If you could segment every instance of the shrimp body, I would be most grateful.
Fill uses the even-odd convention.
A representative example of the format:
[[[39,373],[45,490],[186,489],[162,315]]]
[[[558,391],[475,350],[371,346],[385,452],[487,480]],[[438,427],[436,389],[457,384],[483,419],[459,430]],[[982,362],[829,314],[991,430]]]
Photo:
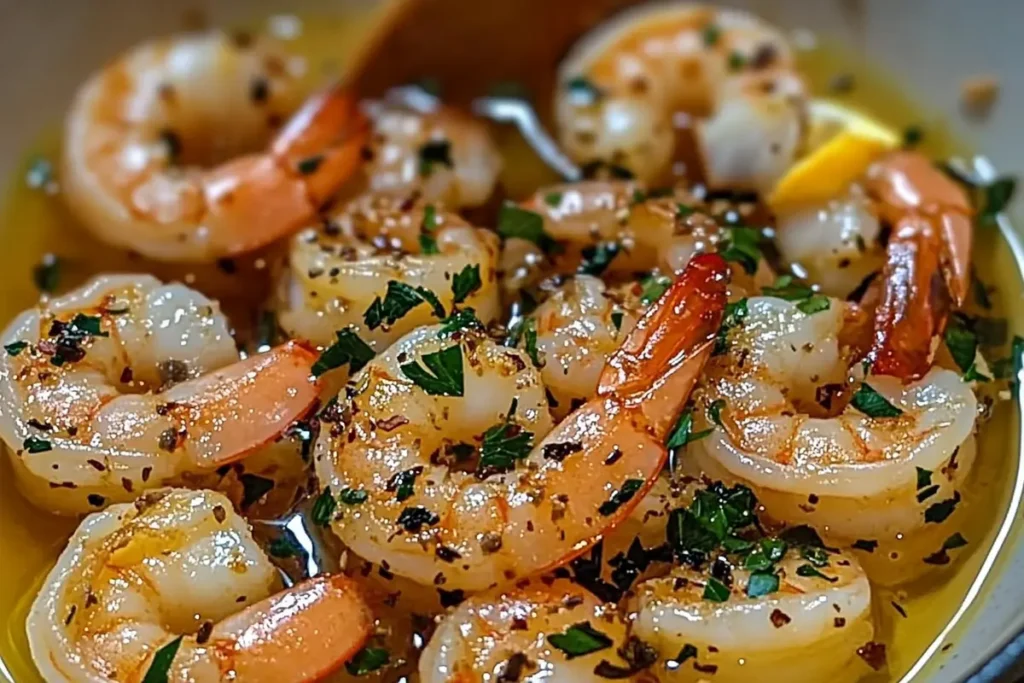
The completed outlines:
[[[970,385],[955,372],[934,366],[922,379],[905,384],[895,377],[871,375],[859,386],[851,379],[861,366],[848,360],[839,342],[843,326],[843,302],[831,300],[829,309],[810,314],[800,311],[798,303],[770,297],[748,298],[743,323],[728,333],[728,350],[709,364],[699,402],[701,415],[715,403],[720,427],[693,445],[691,464],[713,478],[743,481],[753,489],[770,517],[792,524],[810,524],[841,545],[861,540],[880,544],[880,551],[861,555],[873,579],[889,583],[901,581],[928,567],[921,558],[937,551],[953,530],[957,515],[935,521],[928,508],[941,501],[958,501],[974,455],[973,436],[978,404]],[[873,417],[856,408],[857,402],[845,403],[855,393],[872,392],[892,405],[899,415]],[[919,472],[929,472],[929,483],[922,484]]]
[[[352,325],[374,348],[383,348],[416,327],[438,320],[431,306],[425,303],[416,307],[397,320],[370,329],[364,316],[376,299],[386,299],[390,281],[430,290],[449,311],[453,302],[452,279],[466,268],[479,268],[481,285],[459,304],[473,309],[484,323],[497,317],[499,306],[496,276],[498,245],[493,232],[472,227],[457,215],[435,205],[390,194],[378,193],[360,196],[329,217],[323,225],[307,228],[291,239],[287,268],[279,278],[277,304],[279,322],[287,333],[325,346],[333,342],[334,332]]]
[[[147,493],[134,504],[117,504],[86,518],[70,540],[33,603],[26,626],[33,659],[46,680],[76,682],[141,681],[154,663],[156,652],[179,638],[176,652],[167,670],[167,681],[314,681],[338,667],[360,647],[372,628],[371,614],[347,578],[319,576],[282,592],[278,571],[255,542],[248,527],[224,496],[213,492],[169,489]]]
[[[821,205],[784,207],[777,216],[776,244],[783,259],[790,263],[797,264],[807,273],[807,279],[819,285],[823,293],[843,299],[852,292],[873,273],[881,269],[885,259],[884,250],[879,243],[881,224],[872,204],[859,186],[853,186],[843,195]]]
[[[578,183],[544,187],[523,203],[523,207],[542,216],[545,234],[567,246],[566,254],[554,265],[561,270],[575,269],[580,256],[586,249],[610,244],[616,249],[605,272],[612,274],[632,273],[653,269],[668,274],[681,272],[695,254],[718,251],[731,234],[713,214],[713,207],[678,187],[667,193],[648,194],[644,185],[627,181],[587,181]],[[763,258],[752,275],[733,267],[733,287],[750,287],[753,281],[768,283],[773,279]]]
[[[561,418],[568,414],[576,403],[584,402],[594,396],[606,363],[632,329],[645,308],[629,286],[622,288],[609,288],[597,277],[579,274],[560,287],[531,314],[536,330],[536,348],[542,365],[540,370],[543,383],[554,399],[551,408],[554,417]]]
[[[264,38],[234,40],[219,32],[175,37],[139,45],[90,78],[79,91],[67,117],[62,180],[65,199],[86,227],[105,242],[162,261],[206,262],[251,251],[290,233],[309,221],[319,206],[353,174],[359,163],[362,121],[351,99],[336,89],[314,99],[275,137],[275,129],[302,103],[304,64]]]
[[[241,362],[217,304],[181,284],[164,285],[150,276],[102,276],[77,290],[23,313],[8,326],[2,337],[7,350],[0,359],[0,433],[7,445],[21,489],[37,505],[63,514],[91,511],[110,502],[131,501],[139,491],[179,480],[183,475],[207,472],[240,459],[278,438],[285,428],[309,411],[317,397],[317,385],[309,379],[315,354],[295,341]]]
[[[549,680],[585,683],[595,680],[595,669],[603,660],[623,669],[629,668],[611,645],[581,656],[571,656],[551,642],[576,625],[586,622],[614,643],[621,645],[626,641],[626,626],[617,616],[615,606],[603,604],[587,591],[567,580],[559,579],[550,583],[536,582],[507,589],[498,589],[469,598],[442,620],[421,656],[419,668],[420,678],[426,683],[457,683],[485,680],[514,680],[532,683]]]
[[[474,331],[451,337],[430,326],[412,332],[375,359],[354,378],[355,394],[335,426],[322,429],[315,456],[320,483],[342,499],[332,528],[357,553],[421,583],[477,591],[562,564],[582,552],[626,516],[652,484],[666,457],[663,442],[705,359],[724,304],[727,268],[719,256],[699,256],[656,305],[650,309],[606,364],[595,396],[552,429],[543,385],[527,354],[498,345]],[[443,395],[411,381],[418,363],[463,380]],[[475,474],[453,466],[468,443],[471,454],[478,443],[481,458]]]
[[[501,169],[501,157],[484,124],[451,107],[435,106],[427,110],[419,110],[385,100],[368,102],[364,108],[372,123],[372,134],[367,148],[364,172],[355,179],[361,190],[402,194],[415,191],[427,202],[441,202],[452,208],[481,206],[491,197]]]
[[[732,587],[725,601],[713,602],[703,597],[705,579],[691,568],[679,567],[663,578],[649,579],[637,585],[629,607],[635,615],[630,633],[657,649],[662,656],[651,671],[662,681],[704,681],[711,672],[715,681],[739,682],[769,671],[785,672],[786,681],[811,682],[830,680],[856,680],[870,670],[857,659],[857,649],[871,641],[874,630],[871,618],[871,592],[867,577],[853,556],[829,554],[828,566],[819,569],[820,576],[802,576],[798,569],[809,564],[792,550],[779,563],[780,586],[777,592],[750,598],[746,593],[751,573],[744,569],[732,569]],[[687,643],[697,650],[683,658]]]
[[[675,3],[624,12],[583,39],[560,65],[555,102],[560,141],[569,155],[581,163],[601,161],[627,168],[643,181],[663,184],[682,174],[694,181],[703,177],[710,186],[769,190],[795,159],[805,138],[806,87],[795,69],[792,51],[779,31],[746,12],[685,3]]]

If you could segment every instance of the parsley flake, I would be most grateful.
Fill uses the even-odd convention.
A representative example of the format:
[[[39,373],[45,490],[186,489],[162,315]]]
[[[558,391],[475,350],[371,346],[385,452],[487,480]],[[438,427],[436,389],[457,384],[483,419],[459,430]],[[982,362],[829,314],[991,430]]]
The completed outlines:
[[[719,254],[727,261],[739,263],[746,273],[752,275],[757,271],[759,261],[763,257],[760,249],[761,233],[756,229],[744,226],[735,226],[725,229],[724,238],[720,245]]]
[[[481,288],[482,284],[479,264],[467,265],[457,274],[453,278],[452,282],[453,304],[461,304],[469,296]],[[443,317],[443,311],[440,317]]]
[[[526,458],[532,450],[533,433],[522,429],[519,425],[507,421],[493,426],[484,432],[480,449],[479,472],[483,474],[506,472],[514,468],[516,462]]]
[[[23,441],[23,448],[29,453],[38,453],[50,451],[52,450],[52,445],[50,441],[36,437],[30,436]]]
[[[903,411],[895,406],[865,382],[861,384],[851,401],[852,405],[859,411],[872,418],[891,418],[903,415]]]
[[[730,590],[723,582],[713,577],[708,577],[702,596],[703,599],[713,602],[724,602],[728,600],[730,596]]]
[[[551,252],[557,245],[556,241],[544,230],[544,219],[540,214],[511,204],[505,204],[500,209],[498,219],[498,233],[505,238],[519,238],[533,242],[545,252]]]
[[[429,290],[420,286],[414,287],[395,280],[390,280],[387,284],[387,288],[383,301],[378,295],[364,313],[364,322],[371,331],[384,324],[391,325],[422,303],[426,303],[431,306],[433,314],[439,318],[445,318],[445,310],[435,294]]]
[[[390,653],[386,648],[372,647],[368,646],[363,648],[352,657],[345,665],[346,670],[353,676],[361,676],[378,670],[387,665],[390,660]]]
[[[713,428],[704,430],[697,432],[692,432],[693,421],[691,408],[686,408],[680,416],[666,443],[666,449],[679,449],[690,443],[705,437],[714,431]]]
[[[608,516],[613,514],[618,511],[620,507],[630,501],[635,495],[644,485],[644,480],[640,479],[627,479],[620,488],[613,493],[609,499],[601,504],[598,509],[598,513],[603,516]]]
[[[464,395],[463,357],[460,345],[457,344],[433,353],[424,354],[421,358],[423,366],[414,361],[400,365],[401,372],[410,380],[430,395],[460,397]]]
[[[561,633],[549,635],[547,638],[551,645],[563,652],[568,659],[584,656],[610,647],[614,642],[605,634],[593,628],[589,622],[584,621],[574,624]]]
[[[3,346],[5,350],[11,357],[17,356],[26,348],[29,346],[28,342],[22,341],[16,341]]]
[[[340,492],[339,498],[342,503],[348,505],[360,505],[368,499],[368,491],[361,489],[354,489],[347,487]]]
[[[454,313],[443,320],[439,335],[442,338],[450,336],[455,333],[464,330],[470,329],[481,330],[484,326],[477,316],[473,307],[467,307]]]
[[[328,485],[315,500],[311,510],[311,516],[314,523],[320,526],[327,526],[331,521],[335,514],[337,506],[337,502],[331,493],[330,487]]]
[[[655,303],[666,292],[673,282],[672,278],[664,275],[650,274],[641,280],[642,293],[640,299],[642,304],[646,306]]]
[[[437,165],[443,165],[450,169],[455,167],[451,157],[451,146],[448,140],[442,139],[440,140],[431,140],[421,146],[419,150],[419,174],[425,177],[431,175]]]
[[[746,591],[747,597],[756,598],[778,591],[780,583],[779,578],[776,574],[763,571],[759,571],[751,574],[747,586]]]
[[[157,650],[141,683],[168,683],[169,678],[168,673],[182,642],[183,636],[179,636]]]
[[[367,364],[374,357],[375,353],[358,335],[352,328],[347,328],[336,333],[336,342],[323,351],[311,369],[313,376],[318,377],[330,370],[335,369],[348,364],[351,373],[355,373]]]
[[[585,248],[581,251],[582,261],[577,270],[578,273],[589,275],[598,276],[605,272],[619,252],[620,246],[618,242],[603,242]]]

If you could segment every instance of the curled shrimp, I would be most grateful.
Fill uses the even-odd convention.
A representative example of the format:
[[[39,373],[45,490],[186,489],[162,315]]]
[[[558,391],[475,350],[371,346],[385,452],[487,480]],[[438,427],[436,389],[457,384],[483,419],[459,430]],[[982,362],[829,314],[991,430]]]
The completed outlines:
[[[842,344],[847,306],[834,298],[823,311],[805,312],[799,302],[770,297],[753,297],[742,302],[742,319],[725,333],[726,350],[709,362],[697,400],[695,429],[714,429],[690,448],[684,462],[713,478],[744,482],[753,489],[770,517],[791,524],[810,524],[837,545],[853,546],[874,581],[889,584],[907,581],[933,566],[926,559],[939,551],[962,517],[960,501],[974,460],[974,431],[979,405],[970,385],[955,372],[936,365],[918,380],[905,383],[895,376],[864,375],[858,353]]]
[[[426,201],[443,203],[452,208],[472,207],[484,204],[492,194],[502,166],[501,157],[484,124],[455,109],[432,102],[428,106],[417,108],[387,99],[365,103],[364,108],[372,123],[372,134],[364,152],[366,161],[363,172],[354,179],[355,190],[404,194],[415,191]]]
[[[628,514],[650,486],[665,460],[664,439],[711,349],[725,299],[727,265],[716,254],[696,257],[655,307],[651,307],[605,366],[595,395],[552,430],[543,384],[526,354],[500,346],[477,333],[465,331],[453,336],[431,326],[412,332],[375,359],[354,378],[353,396],[332,426],[322,429],[316,452],[316,470],[322,486],[341,501],[332,528],[356,553],[424,584],[443,585],[445,589],[479,590],[558,566],[581,553]],[[481,445],[477,473],[466,472],[465,455],[472,455],[475,443]]]
[[[792,51],[781,33],[758,18],[741,11],[679,2],[625,11],[584,38],[560,65],[555,99],[559,138],[566,152],[580,163],[600,161],[629,169],[642,181],[663,184],[684,174],[692,180],[704,179],[710,186],[768,190],[794,161],[804,141],[807,100],[806,87],[795,69]]]
[[[1,335],[7,351],[0,358],[0,434],[8,446],[19,485],[28,498],[41,507],[61,513],[82,513],[115,502],[132,501],[140,492],[237,461],[278,438],[289,425],[312,409],[319,388],[309,377],[315,354],[295,341],[241,361],[217,305],[181,284],[164,285],[150,276],[101,276],[79,289],[24,312]]]
[[[535,582],[513,588],[497,589],[468,598],[442,620],[420,658],[419,673],[423,683],[450,683],[485,680],[541,681],[548,680],[589,682],[595,680],[595,670],[603,663],[623,669],[630,667],[615,651],[614,643],[626,643],[626,626],[618,616],[614,605],[603,604],[587,591],[564,579],[551,582]],[[609,642],[604,647],[581,655],[574,655],[572,649],[557,647],[568,629],[579,628],[582,623],[597,630]]]
[[[712,681],[738,682],[783,671],[787,680],[810,683],[827,680],[854,681],[871,671],[857,659],[858,649],[871,642],[874,631],[871,615],[871,593],[869,581],[854,557],[842,554],[828,554],[827,565],[806,576],[799,568],[811,566],[792,549],[778,563],[776,571],[780,578],[777,592],[751,598],[747,591],[753,574],[747,569],[733,568],[732,585],[725,600],[712,602],[704,597],[706,576],[688,567],[676,567],[667,576],[645,580],[636,586],[630,602],[631,634],[652,647],[662,656],[652,669],[659,681],[699,681],[712,674]]]
[[[376,299],[385,300],[392,282],[412,288],[424,288],[435,294],[443,307],[450,309],[454,299],[452,279],[466,268],[479,268],[481,285],[458,303],[473,308],[484,323],[496,318],[499,306],[496,277],[498,244],[492,232],[475,228],[455,214],[415,198],[381,193],[361,195],[332,214],[321,225],[301,231],[290,242],[287,267],[278,280],[277,305],[279,322],[287,333],[324,345],[332,343],[335,331],[353,325],[363,338],[375,348],[384,348],[410,330],[438,319],[426,301],[397,319],[371,327],[366,321],[366,313]]]
[[[220,32],[176,37],[139,45],[91,77],[79,91],[67,117],[62,178],[65,199],[86,227],[105,242],[162,261],[206,262],[247,252],[271,243],[310,222],[318,207],[358,169],[365,125],[352,99],[337,87],[315,97],[275,136],[275,130],[301,101],[302,63],[266,39],[233,40]]]
[[[626,181],[587,181],[579,183],[551,186],[540,189],[522,204],[523,208],[542,217],[545,235],[567,247],[564,254],[555,256],[555,268],[562,271],[576,269],[581,258],[594,249],[610,249],[607,267],[602,271],[610,275],[655,270],[668,274],[681,272],[695,254],[717,251],[732,240],[733,228],[725,225],[722,216],[729,213],[736,222],[753,216],[757,208],[752,203],[733,206],[725,202],[706,202],[679,187],[663,192],[649,192],[643,184]],[[767,264],[762,258],[755,263],[733,268],[733,287],[753,288],[753,282],[766,284],[773,279]],[[505,261],[504,271],[514,273],[525,266]],[[535,251],[531,262],[538,265],[547,264]],[[740,228],[751,233],[755,242],[759,239],[754,228]],[[522,278],[527,285],[530,278]]]
[[[46,681],[90,682],[151,680],[147,672],[165,673],[165,681],[315,681],[339,667],[360,648],[372,629],[372,616],[351,581],[342,576],[319,576],[282,591],[278,571],[253,539],[245,520],[235,513],[226,497],[213,492],[169,489],[147,493],[134,504],[118,504],[86,517],[70,540],[33,603],[26,626],[33,659]],[[170,662],[160,659],[170,651]]]

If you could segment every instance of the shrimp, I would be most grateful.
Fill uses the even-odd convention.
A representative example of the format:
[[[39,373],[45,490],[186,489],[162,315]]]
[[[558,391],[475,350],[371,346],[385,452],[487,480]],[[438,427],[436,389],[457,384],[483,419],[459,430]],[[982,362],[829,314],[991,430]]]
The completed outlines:
[[[133,500],[139,492],[235,462],[278,438],[286,428],[313,408],[319,386],[309,378],[315,354],[295,341],[240,362],[223,315],[212,301],[180,284],[164,285],[148,275],[101,276],[75,291],[20,314],[1,335],[6,351],[0,357],[0,435],[8,446],[16,476],[25,495],[37,506],[67,515],[90,511],[106,504]]]
[[[666,457],[663,441],[709,353],[725,300],[727,265],[715,254],[695,258],[655,307],[651,307],[605,366],[595,396],[552,430],[543,384],[526,354],[498,345],[476,332],[464,330],[455,335],[432,326],[411,332],[370,363],[353,379],[353,396],[331,427],[322,429],[314,460],[322,488],[341,502],[331,527],[357,554],[421,583],[474,592],[557,566],[579,555],[630,512],[653,482]],[[466,471],[473,450],[480,443],[476,474]]]
[[[854,185],[843,195],[821,205],[785,207],[777,214],[776,245],[782,258],[790,264],[798,264],[809,280],[819,286],[822,293],[842,298],[851,294],[868,278],[881,269],[885,261],[885,251],[880,243],[881,225],[872,203],[860,185]]]
[[[629,609],[634,614],[630,634],[660,653],[661,659],[651,670],[660,681],[682,681],[715,680],[729,683],[779,673],[788,681],[813,683],[828,680],[855,680],[871,671],[857,659],[858,650],[871,642],[873,632],[870,583],[854,557],[842,554],[828,554],[827,565],[806,574],[800,567],[813,566],[791,549],[776,565],[780,585],[775,593],[749,598],[752,571],[732,568],[732,585],[725,600],[712,601],[703,596],[708,579],[701,573],[687,567],[678,567],[665,577],[645,580],[636,587]]]
[[[484,124],[451,107],[441,106],[434,101],[423,107],[413,107],[385,99],[366,103],[364,107],[373,124],[373,133],[364,153],[367,160],[362,175],[356,177],[357,191],[385,192],[403,194],[415,190],[425,201],[442,203],[453,208],[474,207],[484,204],[492,194],[502,167],[501,157]]]
[[[45,680],[83,682],[152,680],[148,672],[158,672],[155,681],[311,681],[320,679],[358,651],[371,632],[372,616],[353,584],[343,576],[320,576],[282,591],[278,571],[255,542],[249,528],[224,496],[213,492],[166,489],[147,493],[134,504],[118,504],[88,516],[80,525],[46,579],[29,612],[27,631],[32,657]]]
[[[218,32],[175,37],[139,45],[93,76],[80,88],[66,120],[62,181],[66,201],[85,226],[104,242],[160,261],[205,262],[238,255],[269,244],[308,223],[322,203],[358,169],[366,125],[352,98],[338,87],[311,99],[260,152],[281,122],[300,102],[304,63],[264,38],[233,39]]]
[[[835,544],[853,546],[874,581],[889,584],[907,581],[931,566],[924,559],[939,551],[962,517],[959,504],[974,457],[974,430],[979,406],[971,387],[957,373],[936,365],[920,379],[906,383],[893,376],[871,375],[865,378],[857,354],[842,345],[846,304],[833,298],[824,310],[805,312],[799,302],[770,297],[754,297],[737,304],[744,313],[731,316],[734,323],[724,334],[726,349],[708,364],[702,387],[696,392],[695,429],[715,428],[708,436],[692,444],[685,463],[714,479],[743,482],[753,489],[770,517],[787,523],[813,525]]]
[[[306,228],[291,240],[287,267],[278,278],[276,305],[279,323],[290,336],[304,338],[321,345],[330,345],[336,331],[353,325],[374,348],[382,349],[409,331],[436,319],[436,312],[425,301],[402,316],[378,326],[368,324],[364,316],[376,300],[386,300],[392,281],[411,288],[422,287],[434,293],[442,305],[450,309],[455,297],[451,279],[467,268],[479,270],[481,285],[458,303],[473,308],[484,323],[497,317],[499,306],[496,278],[498,243],[492,232],[472,227],[457,215],[435,205],[390,194],[375,193],[358,197],[328,218],[322,226]]]
[[[594,397],[605,364],[633,328],[645,307],[631,285],[609,288],[600,278],[588,275],[578,275],[561,286],[532,313],[524,324],[536,332],[536,347],[542,381],[551,395],[551,410],[556,419],[564,418],[578,403],[582,403]]]
[[[615,652],[614,643],[626,643],[626,626],[618,616],[614,605],[604,605],[587,591],[565,579],[549,582],[536,582],[508,589],[498,589],[469,598],[442,620],[420,658],[419,673],[423,683],[450,683],[486,680],[535,682],[545,680],[589,682],[595,680],[595,669],[603,664],[628,669],[630,665]],[[583,623],[600,633],[602,648],[578,656],[560,638],[573,629],[580,630]]]
[[[726,225],[726,220],[741,222],[748,217],[756,218],[757,207],[751,204],[735,206],[720,201],[706,202],[679,188],[661,192],[648,192],[642,184],[624,181],[588,181],[543,188],[521,205],[525,209],[541,216],[545,235],[567,246],[566,253],[556,258],[555,267],[560,270],[575,269],[581,257],[585,260],[589,249],[611,249],[609,261],[605,270],[608,274],[622,274],[654,269],[667,274],[680,273],[695,254],[722,249],[743,237],[751,242],[752,259],[741,268],[733,268],[733,287],[753,287],[753,282],[768,284],[773,277],[758,249],[759,233],[754,229],[738,225]],[[506,263],[505,270],[513,270]]]
[[[781,32],[746,12],[687,3],[675,3],[627,11],[585,37],[560,65],[555,100],[559,140],[569,156],[582,163],[600,161],[628,169],[642,181],[665,184],[681,176],[704,180],[711,187],[767,191],[797,158],[806,136],[807,88],[795,68],[793,53]]]

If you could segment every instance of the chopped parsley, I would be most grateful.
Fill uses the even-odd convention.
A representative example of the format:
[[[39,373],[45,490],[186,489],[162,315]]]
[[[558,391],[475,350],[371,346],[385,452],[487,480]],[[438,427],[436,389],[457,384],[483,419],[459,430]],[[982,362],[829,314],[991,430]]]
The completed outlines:
[[[460,397],[464,395],[463,357],[459,343],[436,352],[425,354],[421,357],[422,365],[414,361],[400,365],[401,372],[410,380],[430,395]]]
[[[323,351],[312,367],[312,373],[315,378],[333,369],[348,365],[351,373],[355,373],[367,364],[374,357],[375,353],[358,335],[351,327],[336,332],[336,342]]]
[[[311,510],[311,516],[314,523],[320,526],[327,526],[331,521],[335,514],[337,506],[337,502],[331,493],[330,487],[328,485],[315,500]]]
[[[395,280],[390,280],[387,284],[387,288],[383,301],[378,295],[364,313],[364,322],[371,331],[383,325],[390,326],[420,304],[425,303],[431,306],[433,314],[440,319],[445,318],[445,310],[435,294],[422,286],[413,287]]]
[[[41,292],[51,294],[55,292],[59,284],[61,267],[62,263],[59,257],[51,253],[48,253],[43,255],[39,263],[33,267],[33,281],[37,289]]]
[[[397,524],[409,532],[418,532],[424,525],[431,526],[437,524],[440,520],[439,516],[422,506],[405,507],[397,519]]]
[[[610,314],[611,321],[615,328],[617,332],[621,331],[622,321],[623,321],[624,313],[619,310],[615,310]]]
[[[728,350],[728,335],[731,330],[741,326],[743,321],[748,316],[748,300],[744,298],[735,302],[727,303],[725,307],[722,322],[717,335],[715,347],[713,351],[714,356],[724,353]]]
[[[796,572],[797,576],[806,577],[820,578],[832,583],[838,582],[838,577],[831,577],[824,574],[810,564],[803,564],[797,568]]]
[[[962,316],[955,315],[950,318],[944,334],[944,341],[953,359],[962,372],[968,373],[974,368],[978,345],[978,338],[974,331],[970,328]]]
[[[419,174],[424,177],[431,175],[437,165],[443,165],[450,169],[455,167],[451,157],[451,146],[449,141],[445,139],[428,141],[419,148]]]
[[[168,683],[170,668],[182,642],[183,636],[179,636],[157,650],[141,683]]]
[[[753,598],[760,597],[778,591],[780,583],[778,575],[765,571],[758,571],[751,574],[748,583],[746,591],[747,596]]]
[[[640,479],[627,479],[619,489],[614,492],[609,499],[601,504],[598,509],[598,513],[603,516],[608,516],[617,512],[621,506],[629,502],[644,485],[644,480]]]
[[[702,596],[706,600],[713,602],[724,602],[728,600],[730,595],[730,590],[723,582],[713,577],[708,577]]]
[[[1019,374],[1022,368],[1022,363],[1024,363],[1024,338],[1015,335],[1011,345],[1011,353],[1009,357],[997,360],[992,367],[993,374],[1000,379],[1015,379]]]
[[[480,449],[479,474],[485,475],[510,471],[514,468],[516,462],[526,458],[532,450],[534,434],[521,428],[518,424],[509,421],[505,421],[491,427],[484,432]]]
[[[439,337],[446,337],[463,330],[472,329],[478,330],[483,329],[483,324],[476,315],[475,309],[471,307],[467,307],[456,312],[446,318],[442,322]]]
[[[386,648],[372,647],[368,646],[363,648],[352,657],[349,661],[345,663],[345,667],[349,674],[356,676],[361,676],[378,670],[387,665],[390,660],[390,653]]]
[[[530,318],[524,321],[522,329],[524,340],[524,347],[531,360],[536,367],[543,367],[544,363],[540,360],[537,342],[536,319]]]
[[[702,31],[702,38],[703,42],[706,47],[711,47],[718,43],[721,35],[721,29],[715,24],[707,24]]]
[[[404,501],[411,497],[415,491],[414,487],[416,478],[423,472],[423,466],[418,466],[399,472],[390,478],[386,485],[386,490],[396,494],[396,499],[400,502]]]
[[[679,449],[690,443],[705,437],[715,430],[712,428],[696,432],[692,431],[693,424],[692,413],[692,409],[688,407],[681,414],[666,443],[666,448],[671,449]]]
[[[30,436],[23,441],[23,448],[29,453],[38,453],[50,451],[52,450],[52,445],[50,441],[36,437]]]
[[[305,551],[291,532],[286,529],[281,535],[271,540],[268,546],[268,551],[271,556],[276,558],[285,559],[293,557],[302,557],[305,553]]]
[[[728,57],[728,68],[732,71],[739,71],[746,65],[747,59],[741,52],[733,50]]]
[[[724,229],[724,237],[719,248],[719,253],[725,260],[738,263],[748,275],[752,275],[757,271],[762,255],[760,248],[761,239],[761,233],[756,229],[744,226],[734,226]]]
[[[903,415],[903,411],[895,406],[865,382],[861,384],[851,401],[852,405],[859,411],[872,418],[891,418]]]
[[[581,251],[582,261],[578,268],[577,272],[582,274],[598,276],[605,272],[619,252],[620,246],[618,242],[603,242],[585,248]]]
[[[532,242],[546,252],[552,251],[557,245],[556,241],[544,230],[544,219],[540,214],[511,204],[505,204],[500,209],[498,219],[498,233],[505,238],[519,238]]]
[[[652,304],[661,298],[674,281],[669,276],[654,274],[653,273],[644,277],[640,282],[642,290],[640,298],[642,304],[646,306]]]
[[[954,497],[934,503],[925,510],[925,523],[942,523],[952,514],[960,501],[961,497],[959,492],[954,492]]]
[[[340,492],[339,499],[343,504],[352,506],[361,504],[368,499],[368,492],[362,489],[354,489],[347,487]]]
[[[796,302],[796,307],[802,312],[808,315],[830,309],[830,299],[826,296],[817,293],[809,286],[794,279],[792,275],[785,274],[777,278],[773,286],[763,288],[762,292],[765,295]]]
[[[300,174],[305,175],[309,175],[315,173],[321,165],[324,160],[324,156],[320,154],[301,159],[297,164],[297,169]]]
[[[584,656],[610,647],[614,642],[605,634],[593,628],[589,622],[585,621],[574,624],[561,633],[547,635],[547,639],[551,645],[564,653],[568,659]]]
[[[552,192],[544,195],[543,200],[545,204],[552,208],[557,208],[561,204],[564,193],[560,192]]]
[[[457,274],[453,278],[452,282],[453,304],[462,304],[468,296],[480,289],[482,284],[479,264],[467,265]],[[444,318],[443,309],[440,317]]]
[[[707,408],[707,415],[715,424],[721,427],[724,426],[721,419],[721,411],[725,408],[726,404],[725,399],[716,399],[709,404]]]
[[[933,471],[920,467],[916,467],[916,485],[917,491],[931,486]]]
[[[439,253],[439,251],[434,233],[437,228],[437,213],[434,205],[427,205],[424,210],[423,220],[421,226],[421,231],[419,237],[419,243],[422,255],[431,255]]]
[[[17,356],[26,348],[29,346],[28,342],[22,341],[16,341],[3,346],[5,350],[11,357]]]

